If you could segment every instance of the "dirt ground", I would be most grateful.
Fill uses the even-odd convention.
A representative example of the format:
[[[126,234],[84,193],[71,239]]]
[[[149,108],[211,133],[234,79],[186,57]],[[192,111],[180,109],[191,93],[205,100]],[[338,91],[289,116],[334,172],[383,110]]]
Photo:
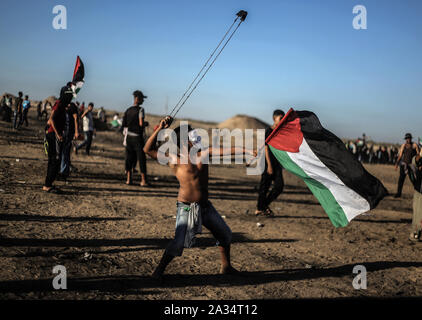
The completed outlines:
[[[413,190],[406,179],[403,198],[397,200],[388,195],[371,214],[358,217],[345,228],[334,228],[320,206],[304,184],[292,175],[285,173],[285,191],[272,206],[275,218],[256,218],[254,214],[259,177],[247,176],[244,165],[212,166],[210,170],[210,199],[233,231],[232,260],[234,266],[246,274],[234,277],[218,275],[219,265],[219,254],[212,236],[206,229],[200,237],[198,247],[186,250],[181,258],[177,258],[170,264],[165,282],[159,286],[149,278],[160,258],[164,248],[174,234],[177,182],[171,175],[170,169],[148,160],[148,173],[153,186],[146,188],[125,185],[122,137],[114,132],[99,132],[94,140],[91,156],[72,154],[72,163],[78,170],[66,185],[62,180],[55,183],[67,193],[63,195],[47,194],[41,190],[45,177],[47,162],[43,149],[43,123],[30,116],[30,127],[16,132],[10,129],[10,123],[0,122],[0,298],[5,299],[242,299],[372,297],[422,296],[422,243],[409,243]],[[381,180],[390,192],[394,194],[398,174],[391,166],[371,165],[366,168]],[[354,265],[363,264],[367,271],[367,290],[355,290],[352,285]],[[67,290],[54,290],[52,284],[54,276],[52,270],[58,264],[67,268]],[[257,221],[265,225],[258,228]],[[134,182],[140,182],[137,174]]]

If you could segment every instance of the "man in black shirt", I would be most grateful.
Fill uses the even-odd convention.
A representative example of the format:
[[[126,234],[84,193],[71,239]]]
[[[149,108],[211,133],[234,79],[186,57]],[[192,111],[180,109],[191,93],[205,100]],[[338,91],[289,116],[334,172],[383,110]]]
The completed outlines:
[[[270,150],[269,149],[267,144],[265,147],[265,169],[261,177],[261,181],[259,187],[259,193],[257,205],[257,209],[255,213],[257,216],[262,214],[269,216],[273,216],[273,213],[269,207],[272,201],[273,201],[282,193],[284,186],[284,182],[282,172],[282,167]],[[267,128],[265,132],[265,137],[266,139],[277,126],[286,113],[280,110],[275,110],[273,113],[273,120],[274,122],[272,126]],[[272,190],[268,192],[273,181],[274,183]]]
[[[144,108],[141,106],[146,98],[141,91],[137,90],[133,92],[134,100],[133,106],[127,109],[123,117],[122,128],[123,126],[126,137],[125,140],[126,142],[125,169],[127,176],[126,184],[132,184],[132,170],[138,159],[139,163],[141,177],[141,186],[147,186],[146,157],[143,149],[145,141],[143,137],[145,122],[144,120],[145,116]]]
[[[61,190],[52,185],[60,169],[63,142],[63,138],[66,122],[66,106],[68,106],[73,97],[73,92],[71,88],[71,84],[70,82],[65,86],[61,88],[60,97],[56,102],[52,109],[49,120],[48,119],[46,130],[46,145],[48,156],[48,163],[46,177],[43,190],[47,192],[61,194]]]

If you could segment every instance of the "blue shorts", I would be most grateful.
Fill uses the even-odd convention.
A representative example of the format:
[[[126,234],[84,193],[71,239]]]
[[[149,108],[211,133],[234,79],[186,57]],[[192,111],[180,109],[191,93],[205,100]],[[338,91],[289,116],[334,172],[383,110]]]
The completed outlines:
[[[231,244],[232,236],[232,232],[223,219],[213,206],[209,200],[206,205],[201,205],[201,209],[202,225],[210,231],[217,240],[217,245],[225,247],[229,246]],[[175,237],[168,245],[166,249],[166,254],[173,256],[181,256],[183,252],[186,233],[187,228],[188,212],[186,208],[190,208],[190,205],[182,202],[177,202],[177,211],[176,224]]]

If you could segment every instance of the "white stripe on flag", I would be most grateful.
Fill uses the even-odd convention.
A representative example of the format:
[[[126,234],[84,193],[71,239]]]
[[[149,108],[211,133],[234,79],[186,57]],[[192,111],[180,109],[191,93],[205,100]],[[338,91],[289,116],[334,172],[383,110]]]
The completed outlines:
[[[327,167],[318,158],[311,149],[304,138],[300,147],[298,153],[287,152],[290,158],[311,178],[319,182],[330,190],[337,202],[342,208],[349,222],[355,217],[360,214],[370,210],[370,206],[367,200],[362,197],[353,190],[348,187]]]

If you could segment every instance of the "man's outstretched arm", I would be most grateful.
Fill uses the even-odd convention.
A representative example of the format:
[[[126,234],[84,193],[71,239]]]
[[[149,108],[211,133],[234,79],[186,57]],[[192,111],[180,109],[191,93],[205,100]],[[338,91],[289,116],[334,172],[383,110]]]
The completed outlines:
[[[227,148],[219,147],[217,148],[213,147],[209,147],[207,151],[210,156],[214,155],[218,155],[221,157],[229,155],[244,155],[248,154],[253,156],[254,157],[258,156],[257,155],[257,151],[255,150],[247,150],[246,148],[242,147],[235,147]]]

